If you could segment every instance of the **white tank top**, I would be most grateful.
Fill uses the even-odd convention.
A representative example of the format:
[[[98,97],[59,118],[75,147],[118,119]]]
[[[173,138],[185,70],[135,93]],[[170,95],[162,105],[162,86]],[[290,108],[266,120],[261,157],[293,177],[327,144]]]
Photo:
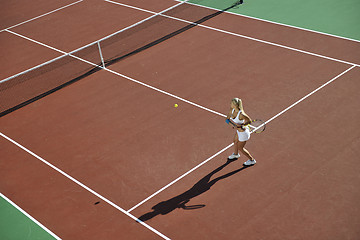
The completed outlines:
[[[241,112],[241,111],[240,109],[236,117],[231,119],[233,120],[233,121],[238,124],[242,124],[246,121],[245,120],[241,120],[240,121],[239,116]],[[233,109],[232,111],[232,115],[234,113],[235,109]]]

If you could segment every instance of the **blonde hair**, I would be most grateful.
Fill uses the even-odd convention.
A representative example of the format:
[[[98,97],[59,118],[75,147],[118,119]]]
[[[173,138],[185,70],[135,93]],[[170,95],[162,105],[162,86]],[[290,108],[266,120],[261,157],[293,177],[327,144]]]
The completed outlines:
[[[243,109],[242,100],[239,98],[233,98],[232,101],[243,113],[244,110]]]

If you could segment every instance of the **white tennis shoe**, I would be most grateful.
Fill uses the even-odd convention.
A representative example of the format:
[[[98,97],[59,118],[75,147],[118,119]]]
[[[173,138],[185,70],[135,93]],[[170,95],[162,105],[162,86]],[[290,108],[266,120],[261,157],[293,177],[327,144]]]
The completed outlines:
[[[228,157],[229,160],[236,159],[238,159],[240,156],[240,154],[234,154],[234,153]]]
[[[256,164],[256,160],[255,159],[251,160],[250,159],[248,160],[245,162],[244,161],[244,166],[251,166],[255,164]]]

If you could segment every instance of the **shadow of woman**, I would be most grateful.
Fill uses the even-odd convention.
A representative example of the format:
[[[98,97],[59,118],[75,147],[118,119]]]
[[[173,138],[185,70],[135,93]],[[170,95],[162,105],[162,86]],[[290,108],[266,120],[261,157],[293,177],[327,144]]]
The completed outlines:
[[[138,222],[142,221],[143,222],[151,219],[156,216],[160,214],[165,215],[169,213],[178,208],[181,208],[186,210],[202,208],[206,205],[200,205],[186,206],[187,203],[193,198],[207,191],[216,183],[220,180],[227,178],[247,168],[244,166],[241,168],[221,176],[214,179],[210,181],[211,177],[218,172],[231,163],[234,160],[228,160],[227,162],[214,170],[201,179],[192,187],[188,190],[181,194],[168,200],[159,203],[152,207],[153,211],[144,214],[138,218]]]

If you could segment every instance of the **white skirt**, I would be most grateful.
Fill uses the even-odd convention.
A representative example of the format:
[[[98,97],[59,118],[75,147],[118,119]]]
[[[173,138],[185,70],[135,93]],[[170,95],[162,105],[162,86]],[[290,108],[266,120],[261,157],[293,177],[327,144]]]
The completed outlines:
[[[242,132],[241,132],[237,130],[238,140],[241,142],[248,141],[250,138],[250,131],[247,127],[246,130]]]

